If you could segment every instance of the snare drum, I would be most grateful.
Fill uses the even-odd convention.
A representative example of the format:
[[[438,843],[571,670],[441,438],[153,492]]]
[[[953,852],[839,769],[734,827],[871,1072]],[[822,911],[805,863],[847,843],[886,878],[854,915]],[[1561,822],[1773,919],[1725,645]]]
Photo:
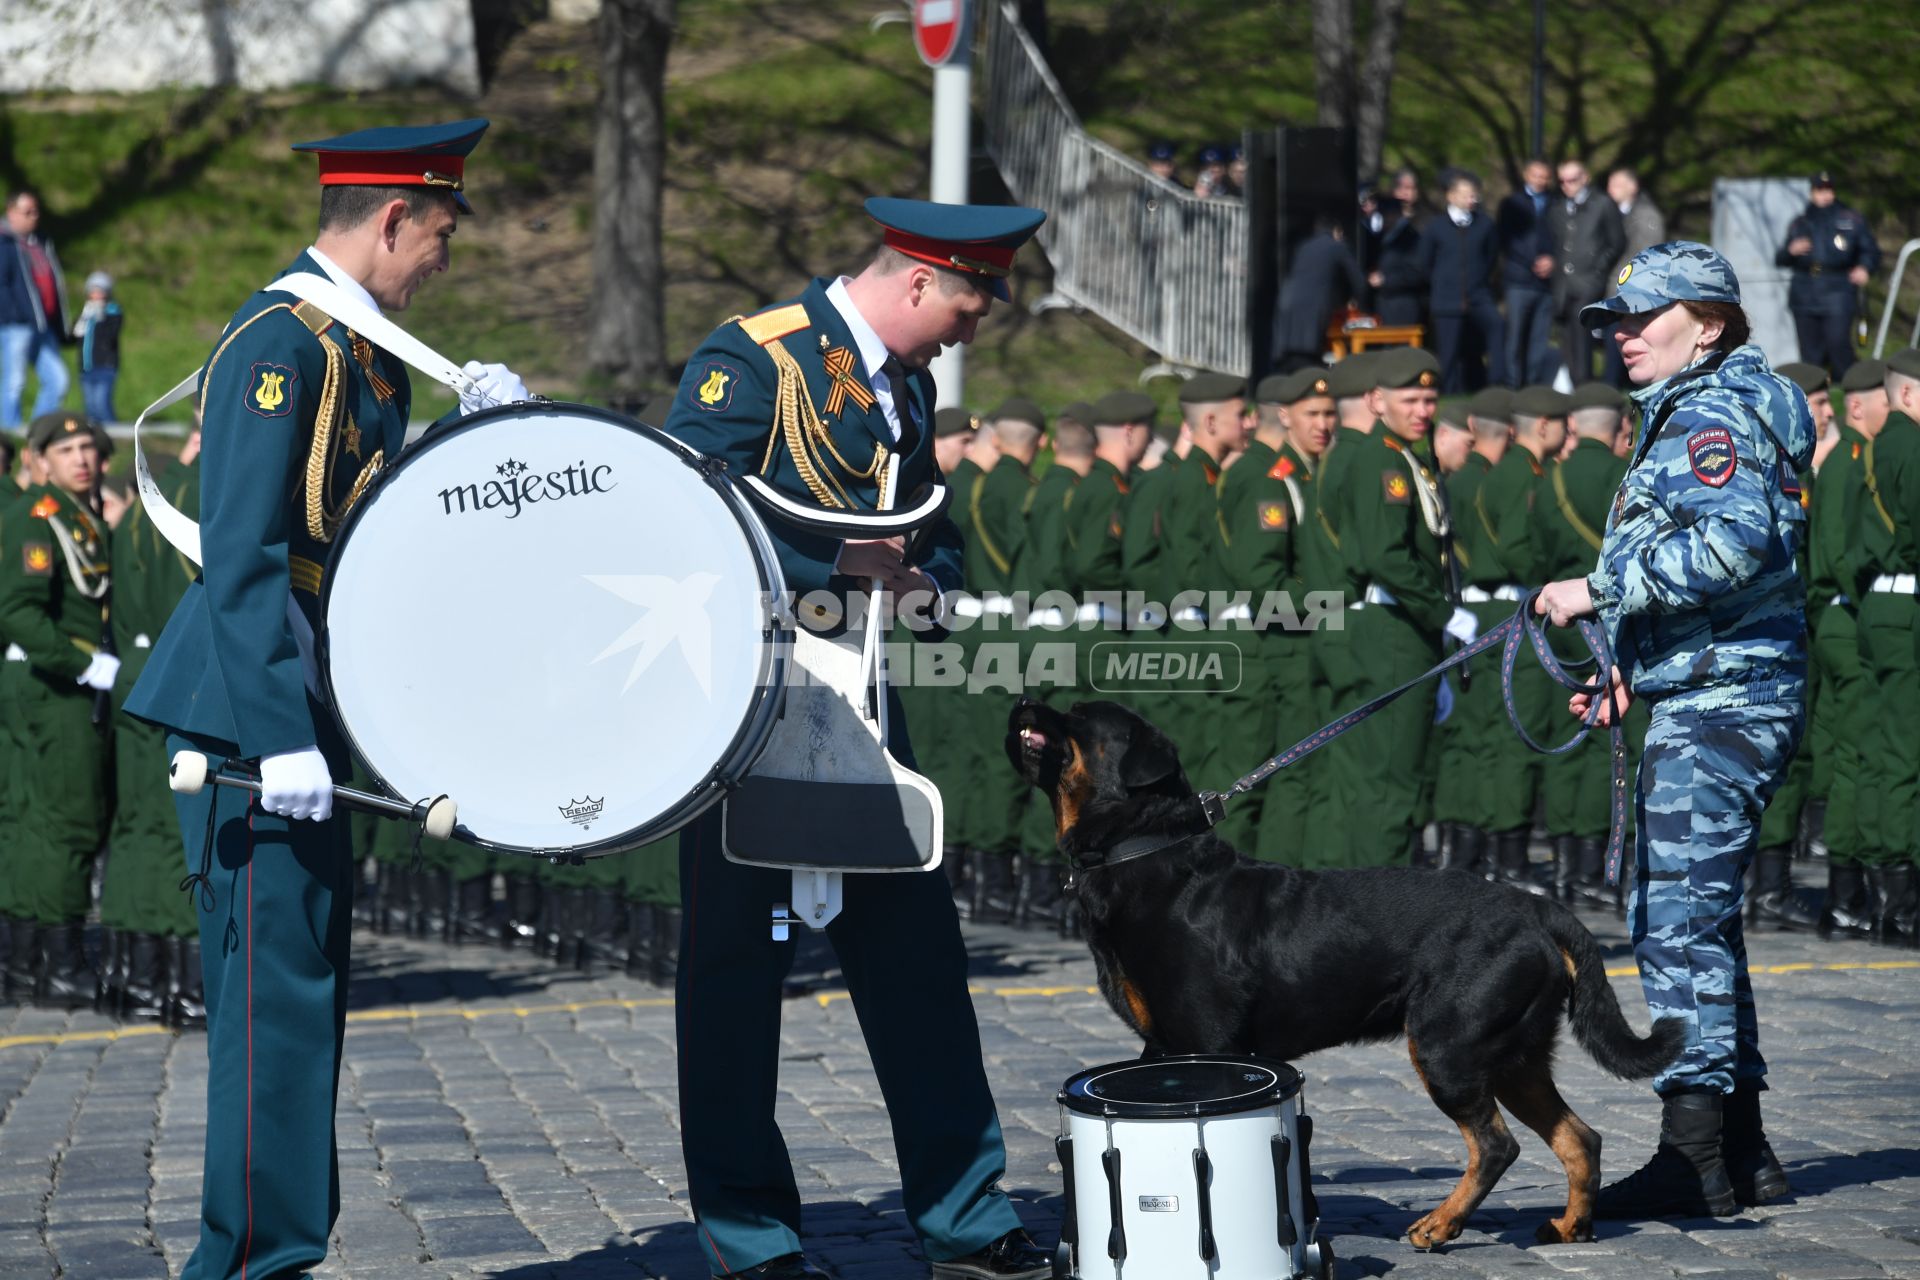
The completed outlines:
[[[1055,1272],[1079,1280],[1273,1280],[1333,1276],[1332,1250],[1314,1239],[1318,1215],[1308,1179],[1311,1120],[1300,1112],[1301,1075],[1287,1063],[1233,1055],[1188,1055],[1091,1067],[1068,1080],[1058,1096],[1064,1124],[1056,1147],[1066,1181],[1061,1264]]]
[[[495,851],[555,856],[595,856],[634,847],[667,834],[701,814],[754,761],[773,726],[783,694],[791,631],[783,622],[784,584],[769,535],[722,469],[663,433],[615,414],[577,405],[532,402],[489,411],[427,434],[353,510],[324,573],[321,674],[335,713],[355,751],[386,789],[399,796],[450,794],[459,804],[458,838]]]

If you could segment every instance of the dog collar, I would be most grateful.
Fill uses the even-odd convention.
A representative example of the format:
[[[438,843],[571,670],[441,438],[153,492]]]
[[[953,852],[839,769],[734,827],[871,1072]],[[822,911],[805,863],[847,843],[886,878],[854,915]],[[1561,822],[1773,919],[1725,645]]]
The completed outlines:
[[[1103,858],[1096,862],[1084,862],[1074,858],[1070,865],[1069,874],[1065,887],[1070,890],[1074,888],[1080,875],[1152,855],[1202,833],[1194,832],[1163,836],[1140,836],[1123,839],[1109,848]]]

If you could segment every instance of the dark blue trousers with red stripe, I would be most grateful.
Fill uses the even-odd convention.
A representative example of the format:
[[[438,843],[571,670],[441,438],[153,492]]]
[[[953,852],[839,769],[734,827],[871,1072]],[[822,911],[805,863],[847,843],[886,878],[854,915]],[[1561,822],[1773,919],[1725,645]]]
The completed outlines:
[[[189,874],[207,873],[193,888],[199,921],[208,1023],[208,1108],[199,1241],[181,1280],[270,1280],[303,1275],[323,1260],[339,1205],[334,1109],[344,1032],[350,947],[352,861],[346,820],[292,822],[260,811],[251,794],[211,785],[195,796],[175,795]],[[168,737],[168,755],[183,749],[203,751],[217,765],[234,747],[175,734]],[[215,818],[212,857],[203,859],[210,810]],[[344,761],[324,745],[336,777],[346,777]]]

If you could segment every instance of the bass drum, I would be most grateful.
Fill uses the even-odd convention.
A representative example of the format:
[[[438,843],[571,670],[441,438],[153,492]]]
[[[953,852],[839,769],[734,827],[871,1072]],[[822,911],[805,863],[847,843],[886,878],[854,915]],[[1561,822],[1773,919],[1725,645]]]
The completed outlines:
[[[357,754],[383,787],[399,797],[450,795],[460,808],[456,839],[505,853],[581,858],[624,850],[671,833],[717,801],[759,754],[781,707],[791,640],[782,574],[766,531],[721,467],[651,427],[589,406],[536,402],[487,411],[433,431],[405,453],[356,507],[334,546],[322,588],[321,674],[337,717]]]

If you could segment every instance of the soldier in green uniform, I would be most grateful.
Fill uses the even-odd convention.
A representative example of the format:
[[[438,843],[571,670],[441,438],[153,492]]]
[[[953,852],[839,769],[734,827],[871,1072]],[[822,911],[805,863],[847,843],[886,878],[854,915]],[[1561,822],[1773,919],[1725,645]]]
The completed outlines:
[[[1374,365],[1368,403],[1379,424],[1365,437],[1346,437],[1334,450],[1354,449],[1337,487],[1322,490],[1322,515],[1337,542],[1346,575],[1346,627],[1352,655],[1344,684],[1333,689],[1336,707],[1354,707],[1415,677],[1440,661],[1443,633],[1467,640],[1474,634],[1473,615],[1449,603],[1440,540],[1450,535],[1438,478],[1411,448],[1429,432],[1437,404],[1438,364],[1424,350],[1405,348],[1386,353]],[[1330,745],[1333,790],[1348,829],[1346,861],[1352,866],[1410,865],[1420,833],[1417,826],[1437,700],[1437,685],[1427,681]]]
[[[1074,635],[1080,680],[1090,691],[1110,687],[1109,667],[1130,641],[1124,537],[1131,515],[1131,477],[1152,442],[1156,407],[1151,398],[1137,391],[1116,391],[1100,398],[1088,411],[1095,435],[1095,454],[1086,478],[1065,500],[1062,530],[1065,546],[1063,586],[1078,602]]]
[[[1209,594],[1221,588],[1215,549],[1219,546],[1217,488],[1226,466],[1245,447],[1244,381],[1229,375],[1202,372],[1184,382],[1179,390],[1184,435],[1193,443],[1184,461],[1165,485],[1159,511],[1161,538],[1159,599],[1165,603],[1169,616],[1167,654],[1178,653],[1180,645],[1226,638],[1209,631]],[[1247,767],[1242,751],[1267,740],[1264,732],[1248,736],[1246,726],[1227,726],[1217,717],[1219,688],[1210,681],[1181,681],[1168,685],[1157,699],[1160,727],[1176,742],[1187,777],[1199,788],[1219,790]],[[1239,674],[1222,669],[1228,684]]]
[[[1535,497],[1537,559],[1544,582],[1584,576],[1597,562],[1610,509],[1628,468],[1612,451],[1628,402],[1624,395],[1604,382],[1588,382],[1571,393],[1568,420],[1570,446],[1561,460],[1547,464],[1545,489]],[[1543,757],[1544,825],[1553,850],[1553,887],[1560,900],[1613,908],[1615,891],[1605,884],[1604,859],[1611,812],[1611,754],[1604,736],[1594,736],[1563,755]],[[1552,638],[1562,658],[1574,657],[1573,638],[1556,633]],[[1557,692],[1549,694],[1549,703],[1560,700]],[[1552,733],[1565,733],[1556,723]]]
[[[815,280],[798,299],[718,328],[689,359],[665,430],[705,454],[761,473],[786,496],[854,519],[879,507],[885,468],[898,467],[899,492],[910,493],[935,476],[930,425],[935,387],[924,365],[945,346],[970,340],[996,299],[1004,301],[1014,253],[1042,220],[1039,211],[874,199],[866,207],[882,229],[882,247],[858,276]],[[854,1001],[895,1132],[904,1210],[937,1278],[1040,1280],[1052,1270],[999,1187],[1006,1159],[967,989],[965,953],[948,887],[937,875],[855,875],[845,877],[845,910],[827,929]],[[768,940],[768,908],[790,894],[790,877],[781,871],[733,864],[721,854],[717,809],[681,831],[683,895],[687,903],[677,990],[681,1131],[697,1239],[714,1274],[784,1280],[819,1275],[801,1256],[800,1199],[776,1117],[781,993],[795,943]],[[768,524],[789,589],[799,594],[844,594],[875,578],[898,598],[960,588],[960,544],[952,525],[939,521],[908,550],[890,540],[844,539]],[[1013,431],[1009,414],[1000,446],[1025,451],[988,472],[974,514],[976,541],[992,540],[1002,559],[993,572],[1011,575],[1037,425]],[[899,712],[888,717],[891,751],[911,766],[911,727]],[[715,372],[727,373],[728,396],[700,398]],[[831,476],[835,488],[823,497],[804,481],[807,474]],[[975,694],[998,705],[1002,737],[1010,698]],[[1000,592],[1012,585],[1001,575],[988,580]],[[1014,776],[1002,758],[992,777]]]
[[[1889,412],[1884,426],[1863,451],[1862,472],[1868,494],[1856,514],[1852,540],[1845,556],[1852,596],[1858,603],[1858,639],[1873,704],[1860,751],[1880,757],[1873,774],[1880,785],[1871,805],[1864,785],[1860,791],[1861,859],[1866,868],[1874,940],[1893,945],[1920,945],[1920,904],[1915,862],[1920,841],[1920,736],[1912,728],[1920,719],[1920,667],[1916,666],[1914,633],[1920,628],[1920,599],[1915,596],[1920,566],[1920,527],[1910,518],[1920,478],[1920,351],[1909,347],[1887,356],[1886,387]]]
[[[1887,420],[1886,365],[1880,360],[1861,360],[1851,365],[1841,383],[1844,411],[1839,442],[1817,472],[1809,512],[1808,617],[1812,634],[1811,663],[1818,691],[1814,704],[1812,729],[1828,778],[1824,837],[1828,852],[1828,884],[1817,927],[1823,938],[1837,934],[1867,937],[1874,917],[1866,900],[1861,822],[1862,788],[1878,785],[1879,759],[1869,760],[1861,749],[1879,713],[1866,676],[1858,632],[1859,605],[1844,563],[1862,505],[1868,498],[1862,466],[1866,449]]]
[[[1565,441],[1568,398],[1543,386],[1516,391],[1510,404],[1514,443],[1481,484],[1474,498],[1474,515],[1491,542],[1491,552],[1507,577],[1492,593],[1502,601],[1518,599],[1529,585],[1548,581],[1535,528],[1537,507],[1553,500],[1544,482],[1546,465]],[[1494,739],[1493,768],[1487,780],[1487,819],[1490,831],[1489,876],[1532,892],[1548,892],[1531,875],[1528,848],[1533,817],[1543,775],[1542,759],[1511,731]],[[1522,721],[1536,740],[1545,742],[1557,728],[1562,700],[1541,666],[1529,659],[1517,662],[1513,678],[1514,701]]]
[[[97,979],[83,955],[83,920],[91,905],[91,872],[105,832],[110,803],[107,697],[115,685],[120,663],[106,642],[106,597],[110,582],[110,530],[90,505],[99,468],[98,447],[85,417],[54,412],[33,420],[27,440],[46,466],[47,483],[32,500],[9,511],[6,556],[0,564],[0,634],[9,641],[9,660],[0,664],[0,680],[6,683],[13,749],[7,800],[18,813],[11,826],[5,906],[10,919],[9,984],[38,1003],[73,1009],[93,1003]]]
[[[1218,514],[1220,576],[1225,591],[1249,596],[1246,605],[1233,604],[1221,622],[1247,625],[1245,632],[1223,632],[1242,640],[1242,683],[1219,699],[1222,724],[1249,727],[1226,764],[1229,772],[1244,772],[1306,737],[1318,726],[1308,653],[1309,631],[1288,624],[1311,617],[1310,584],[1325,581],[1329,569],[1315,560],[1321,546],[1313,534],[1313,476],[1334,432],[1334,405],[1325,368],[1312,367],[1262,380],[1254,393],[1257,416],[1253,437],[1221,481]],[[1324,760],[1318,752],[1273,775],[1262,787],[1235,801],[1221,834],[1255,857],[1299,866],[1320,866],[1324,854],[1307,841],[1308,820]]]
[[[1494,662],[1474,663],[1470,678],[1458,680],[1436,787],[1436,817],[1455,815],[1453,831],[1442,830],[1439,867],[1475,872],[1482,871],[1494,817],[1491,807],[1491,779],[1504,738],[1511,737]],[[1473,444],[1462,466],[1446,478],[1453,529],[1454,557],[1461,575],[1461,605],[1475,616],[1477,630],[1483,630],[1512,615],[1508,576],[1497,555],[1490,521],[1482,518],[1477,498],[1481,484],[1510,449],[1512,392],[1504,387],[1487,387],[1468,400],[1465,416]]]
[[[1169,424],[1155,421],[1147,450],[1129,474],[1129,518],[1122,539],[1123,562],[1129,592],[1139,593],[1141,608],[1128,605],[1135,615],[1129,619],[1129,629],[1142,635],[1166,628],[1168,603],[1164,591],[1167,559],[1164,549],[1164,503],[1173,479],[1193,446],[1184,419]],[[1137,699],[1136,709],[1152,718],[1159,709],[1159,701],[1149,698]]]
[[[987,415],[999,458],[975,483],[967,501],[968,536],[965,560],[966,583],[979,608],[968,626],[955,626],[968,664],[966,715],[970,759],[969,842],[973,850],[970,908],[974,919],[1012,920],[1025,862],[1020,851],[1025,812],[1032,802],[1032,789],[1006,764],[1003,743],[1011,700],[1020,692],[1024,618],[1016,618],[1015,595],[1024,585],[1017,572],[1026,548],[1028,500],[1036,480],[1031,470],[1045,430],[1045,415],[1033,401],[1014,396]]]
[[[131,1017],[165,1019],[177,1025],[196,1025],[204,1019],[198,922],[192,900],[181,891],[179,831],[168,781],[165,737],[156,727],[129,716],[116,715],[112,722],[115,798],[100,900],[100,920],[108,939],[108,1004]],[[196,572],[194,565],[166,542],[136,499],[112,533],[113,584],[110,621],[122,670],[114,692],[116,712],[142,671],[153,644]],[[175,508],[192,518],[198,514],[199,472],[193,465],[201,442],[197,431],[188,436],[176,462],[159,480]]]
[[[348,777],[349,753],[302,645],[317,625],[328,548],[357,499],[403,446],[411,405],[410,381],[403,363],[320,308],[267,286],[243,303],[215,346],[200,377],[202,571],[172,613],[127,701],[126,712],[168,730],[168,753],[191,747],[214,761],[258,761],[260,795],[219,786],[175,801],[199,913],[208,1024],[208,1109],[199,1241],[182,1274],[189,1280],[302,1274],[323,1261],[339,1203],[333,1120],[350,963],[351,896],[357,872],[346,823],[332,820],[333,782]],[[449,241],[465,204],[463,166],[487,122],[473,119],[437,127],[373,129],[295,148],[317,154],[321,187],[319,235],[289,271],[322,276],[366,307],[403,310],[426,279],[449,266]],[[471,365],[463,409],[525,398],[525,388],[504,367]]]

